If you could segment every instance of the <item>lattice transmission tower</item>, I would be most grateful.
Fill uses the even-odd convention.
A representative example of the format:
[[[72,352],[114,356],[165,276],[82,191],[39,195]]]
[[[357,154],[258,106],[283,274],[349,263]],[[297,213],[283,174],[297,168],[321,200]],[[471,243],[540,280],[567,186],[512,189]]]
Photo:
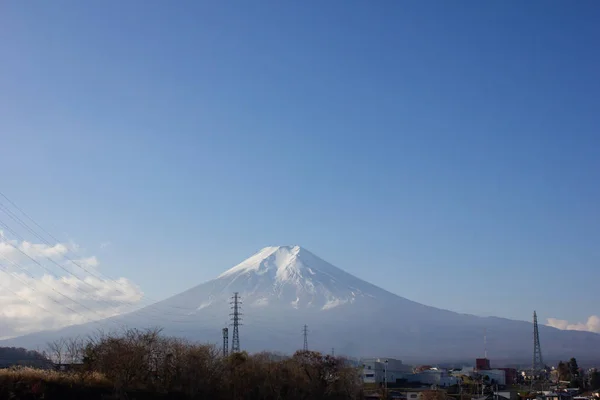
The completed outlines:
[[[223,347],[222,351],[223,353],[223,357],[228,357],[228,348],[229,344],[228,335],[228,328],[226,327],[222,329],[223,337]]]
[[[242,302],[240,300],[239,293],[235,292],[232,298],[231,305],[231,309],[234,311],[230,314],[233,328],[231,352],[235,353],[240,351],[239,330],[240,323],[241,319],[241,306]]]
[[[534,375],[538,373],[544,369],[544,365],[541,350],[539,335],[537,316],[535,310],[533,314],[534,334],[533,332],[534,340],[533,361],[532,368]]]

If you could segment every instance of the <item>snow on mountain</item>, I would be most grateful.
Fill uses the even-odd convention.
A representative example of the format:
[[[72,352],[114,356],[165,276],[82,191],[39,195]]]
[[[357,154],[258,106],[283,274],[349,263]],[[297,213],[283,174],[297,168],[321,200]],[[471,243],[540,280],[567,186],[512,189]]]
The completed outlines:
[[[300,246],[278,246],[264,248],[246,260],[221,274],[217,278],[194,287],[182,293],[132,313],[103,322],[107,330],[117,324],[139,327],[162,326],[166,333],[219,344],[221,329],[229,324],[230,300],[233,293],[238,292],[242,300],[243,326],[239,329],[242,347],[250,351],[271,350],[291,352],[302,346],[301,328],[306,323],[309,327],[309,347],[327,352],[334,346],[337,353],[359,356],[384,355],[422,361],[467,360],[481,355],[483,351],[483,330],[487,331],[487,352],[496,360],[529,361],[532,345],[532,323],[496,318],[484,318],[447,311],[423,305],[393,294],[357,278],[330,264]],[[562,331],[541,325],[540,335],[546,359],[578,357],[600,359],[600,335],[586,332]],[[98,328],[98,323],[64,328],[56,332],[44,332],[13,339],[7,343],[32,347],[43,346],[51,337],[76,335]]]
[[[233,286],[254,301],[249,305],[265,306],[273,302],[281,306],[289,305],[296,309],[301,308],[330,309],[343,304],[354,303],[357,297],[374,296],[368,293],[374,288],[364,286],[363,282],[315,256],[306,250],[298,246],[283,246],[279,247],[266,247],[248,259],[219,275],[217,281],[221,280],[229,283],[224,287],[228,289]],[[231,295],[229,290],[226,295]]]

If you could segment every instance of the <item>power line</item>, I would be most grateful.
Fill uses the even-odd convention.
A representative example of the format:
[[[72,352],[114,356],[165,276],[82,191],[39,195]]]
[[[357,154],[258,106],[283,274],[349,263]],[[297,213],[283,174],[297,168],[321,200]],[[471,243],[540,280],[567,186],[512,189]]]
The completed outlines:
[[[8,209],[4,205],[0,204],[0,209],[14,221],[19,223],[40,240],[44,241],[48,246],[52,246],[52,244],[36,232],[17,216]],[[91,297],[96,301],[104,303],[110,307],[130,306],[133,304],[117,300],[106,300],[85,292],[78,287],[74,286],[75,290],[87,297]],[[157,305],[151,304],[133,312],[145,317],[155,317],[149,312],[154,311],[158,314],[164,314],[164,311],[159,309]],[[46,256],[47,259],[67,273],[95,291],[97,288],[80,278],[48,256]],[[55,277],[58,278],[58,276],[50,270],[39,263],[20,249],[9,242],[5,242],[9,245],[33,261]],[[107,282],[100,277],[94,274],[89,270],[67,256],[62,256],[73,264],[94,276],[101,282]],[[4,222],[0,220],[0,224],[18,239],[24,242],[24,238]],[[195,321],[161,319],[160,322],[192,323]],[[168,305],[173,308],[191,311],[195,309]],[[111,288],[124,295],[127,295],[117,288]],[[120,282],[112,280],[115,284],[120,285]],[[40,225],[33,221],[38,226]],[[7,198],[4,194],[3,197]]]
[[[28,225],[20,218],[6,207],[0,203],[0,209],[8,215],[12,219],[21,225],[37,238],[46,244],[52,246],[50,242]],[[7,201],[17,210],[48,236],[57,243],[61,241],[45,229],[31,217],[13,201],[4,194],[5,193],[0,192],[0,196],[4,198]],[[114,279],[98,271],[98,275],[89,270],[67,256],[63,254],[63,257],[69,261],[74,265],[100,280],[108,280],[120,285],[122,284]],[[165,305],[165,306],[176,309],[180,309],[190,311],[194,310],[193,308],[183,307],[172,305]],[[144,295],[146,300],[155,303],[159,301]],[[115,290],[123,295],[127,295],[116,287]],[[145,307],[151,307],[155,305],[150,304]]]
[[[44,307],[36,303],[34,303],[17,292],[13,290],[8,287],[2,286],[2,289],[6,290],[12,293],[16,296],[27,302],[32,305],[34,305],[39,308],[54,316],[58,315],[50,311]],[[23,283],[27,285],[26,283],[12,274],[11,274],[5,270],[4,269],[2,265],[0,265],[0,272],[1,272],[19,280]],[[30,287],[33,291],[37,292],[34,287]],[[50,298],[50,300],[55,300],[53,299],[46,295],[46,297]]]
[[[28,258],[37,265],[42,268],[56,278],[59,279],[59,276],[57,275],[51,270],[39,262],[31,256],[13,244],[5,240],[5,243],[10,246],[17,251]],[[71,272],[66,268],[47,256],[45,257],[64,271],[93,290],[95,292],[97,288],[87,282]],[[77,286],[72,284],[72,287],[86,297],[90,297],[96,301],[106,304],[110,307],[115,307],[113,300],[111,305],[111,301],[105,300],[86,292]],[[1,220],[0,219],[0,224],[8,230],[19,239],[23,242],[25,240]],[[123,304],[123,302],[115,302],[118,303]],[[6,259],[10,262],[12,260]]]
[[[162,319],[156,319],[154,315],[144,315],[143,310],[137,310],[132,313],[140,313],[140,316],[152,321],[175,323],[194,323],[197,321],[191,320],[184,320]],[[99,314],[95,311],[58,291],[54,287],[43,281],[39,281],[41,282],[55,292],[73,302],[85,308],[89,311],[93,312],[103,319],[109,319],[112,317],[105,317]],[[27,271],[27,269],[16,262],[0,254],[0,257],[21,270],[32,280],[36,280],[36,278]],[[80,290],[79,288],[69,285],[69,286],[73,287],[85,296],[90,297],[87,293]],[[31,286],[24,282],[20,278],[16,278],[24,284],[34,290]],[[109,304],[107,301],[98,300],[102,303]],[[67,307],[70,311],[75,312],[71,307]],[[53,273],[46,268],[42,266],[45,269],[51,273]],[[118,324],[116,321],[110,320],[114,323]],[[60,279],[55,274],[55,278]],[[92,296],[98,301],[96,296]],[[51,297],[47,296],[52,300],[55,301]],[[13,247],[11,243],[7,243]],[[27,256],[34,261],[31,257]]]
[[[57,315],[39,304],[33,302],[23,296],[17,292],[8,287],[2,286],[0,286],[2,289],[7,291],[11,293],[22,300],[41,309],[54,317],[58,316]],[[2,265],[0,265],[0,272],[4,273],[11,276],[13,275],[5,271]],[[34,288],[30,288],[35,292],[36,291]],[[86,318],[86,317],[80,314],[82,317]],[[49,298],[53,301],[55,299]]]
[[[153,310],[162,314],[161,310],[152,305],[132,312],[147,319],[160,322],[179,323],[194,323],[197,321],[191,320],[178,320],[161,318],[156,320],[156,315],[148,314],[148,311]],[[124,302],[111,300],[111,301],[105,300],[84,291],[79,287],[71,285],[73,288],[84,296],[92,299],[98,302],[103,303],[111,307],[118,307],[121,305],[129,306],[130,304]],[[61,278],[51,270],[36,260],[28,254],[13,244],[7,241],[3,241],[8,245],[23,255],[49,273],[57,279]],[[70,271],[59,264],[47,255],[46,258],[73,277],[88,286],[95,291],[95,287],[74,274]],[[23,241],[25,239],[4,222],[0,220],[0,224],[18,239]],[[3,256],[6,260],[24,271],[26,270],[17,263]],[[195,310],[190,308],[176,307],[179,308],[189,310]],[[30,275],[31,280],[36,278]],[[89,308],[85,307],[90,311],[95,312]],[[101,278],[97,278],[102,282],[104,282]],[[51,287],[52,290],[56,291],[55,289]],[[84,307],[81,303],[76,302]]]
[[[54,272],[36,260],[31,256],[21,249],[8,241],[3,242],[10,246],[17,251],[28,258],[56,278],[60,278]],[[76,275],[63,266],[58,263],[51,258],[47,256],[44,257],[67,273],[90,288],[95,291],[96,287],[87,282]],[[24,238],[16,233],[16,232],[0,219],[0,225],[1,225],[15,236],[18,240],[24,241]],[[88,294],[76,286],[73,286],[76,290],[85,295],[88,296]],[[108,303],[106,300],[96,298],[96,300]]]
[[[240,311],[242,302],[240,300],[239,293],[236,291],[232,297],[232,302],[229,304],[232,304],[233,313],[230,314],[232,318],[233,332],[231,352],[235,353],[240,351],[239,332],[239,327],[241,319],[241,315],[242,315]]]
[[[18,217],[7,208],[0,203],[0,209],[14,221],[20,224],[32,234],[37,238],[42,241],[49,246],[52,246],[52,244],[40,235],[39,235]],[[48,256],[45,256],[47,259],[56,265],[64,271],[73,276],[79,280],[93,289],[95,289],[93,286],[81,279],[61,265]],[[78,263],[67,256],[63,254],[63,257],[84,271],[102,281],[104,280],[97,276],[89,270]],[[0,220],[0,225],[2,225],[18,239],[22,241],[26,241],[22,236],[18,234],[12,229],[4,222]],[[13,245],[7,242],[8,244]]]
[[[63,297],[69,301],[78,305],[83,308],[97,315],[102,319],[106,318],[90,308],[83,304],[75,300],[63,293],[57,290],[52,286],[42,280],[40,280],[41,283],[48,287],[53,291]],[[24,272],[28,276],[35,281],[35,277],[28,272],[26,268],[22,267],[21,265],[6,257],[0,255],[0,257],[4,259],[10,263]],[[80,315],[82,315],[68,306],[62,305],[66,308],[71,311]],[[116,322],[109,318],[108,320],[118,325]],[[61,304],[57,302],[57,304]],[[48,298],[52,299],[51,297]]]
[[[54,303],[87,320],[94,323],[99,323],[100,321],[96,320],[84,315],[67,305],[55,299],[46,293],[42,295],[47,298]],[[18,280],[34,292],[39,293],[37,289],[28,283],[24,281],[17,276],[8,272],[5,268],[0,265],[0,271],[8,275],[12,276]],[[57,316],[57,314],[50,311],[46,309],[46,308],[23,297],[16,292],[8,288],[4,287],[7,290],[24,300],[38,307],[55,316]],[[55,292],[62,295],[61,293],[57,291],[53,288],[51,286],[47,285]],[[78,303],[73,300],[75,303]]]
[[[21,277],[13,272],[9,271],[6,267],[0,264],[0,272],[12,277],[20,282],[34,292],[39,294],[48,299],[59,306],[64,308],[72,313],[81,317],[88,322],[100,325],[102,325],[102,321],[110,321],[120,328],[126,327],[124,324],[120,324],[111,318],[114,317],[106,317],[100,316],[102,320],[93,319],[79,312],[70,306],[59,301],[48,294],[41,293],[41,292]],[[9,288],[2,286],[2,288],[12,293],[23,300],[43,310],[56,318],[61,315],[49,310],[41,305],[30,300],[24,297],[17,292]],[[93,312],[94,311],[84,306],[80,303],[74,300],[58,291],[50,285],[42,281],[42,283],[56,293]],[[24,270],[24,273],[31,279],[35,280],[35,278]],[[194,321],[167,321],[170,322],[176,323],[185,322],[196,322]],[[3,256],[0,256],[14,265],[15,263]]]

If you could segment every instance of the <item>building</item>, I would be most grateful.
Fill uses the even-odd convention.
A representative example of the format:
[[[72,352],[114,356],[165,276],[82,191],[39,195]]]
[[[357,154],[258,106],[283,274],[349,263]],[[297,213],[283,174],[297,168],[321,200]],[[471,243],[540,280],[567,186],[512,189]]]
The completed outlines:
[[[488,378],[490,383],[492,384],[496,384],[501,386],[505,386],[506,384],[505,371],[500,369],[492,369],[488,370],[480,370],[479,373],[482,377],[486,377]]]
[[[82,363],[63,363],[61,364],[55,364],[54,363],[53,368],[58,371],[64,372],[83,371],[84,369],[84,364]]]
[[[450,372],[451,375],[456,377],[459,378],[463,376],[465,376],[471,378],[475,377],[476,375],[474,368],[475,367],[469,366],[465,366],[461,368],[463,369],[456,369]]]
[[[396,383],[398,380],[403,379],[411,373],[412,369],[410,366],[403,364],[401,360],[386,358],[375,358],[371,359],[362,359],[363,377],[363,381],[366,383],[376,383],[381,384],[386,382],[390,384]]]
[[[418,373],[422,372],[426,370],[429,370],[433,368],[433,366],[429,365],[420,365],[416,367],[413,370],[414,373]]]
[[[491,393],[482,397],[477,398],[474,400],[510,400],[511,396],[510,392],[494,392],[496,393]]]
[[[420,383],[426,385],[435,385],[439,387],[446,387],[458,384],[461,378],[452,375],[445,370],[437,369],[430,369],[422,372],[406,376],[407,381],[410,382]]]
[[[572,400],[573,398],[573,394],[566,392],[547,391],[543,391],[542,393],[537,395],[536,400]]]
[[[506,385],[513,385],[517,383],[517,379],[518,373],[516,369],[514,368],[499,368],[497,369],[501,370],[505,372],[505,379]]]
[[[491,369],[490,362],[490,360],[486,358],[477,358],[476,361],[476,369],[479,370],[487,370]]]

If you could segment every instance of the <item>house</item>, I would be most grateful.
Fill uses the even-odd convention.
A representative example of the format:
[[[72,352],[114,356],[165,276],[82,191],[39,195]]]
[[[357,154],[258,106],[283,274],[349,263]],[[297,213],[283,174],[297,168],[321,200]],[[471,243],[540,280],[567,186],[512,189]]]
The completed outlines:
[[[66,372],[71,372],[82,371],[84,367],[84,363],[68,363],[66,364],[53,364],[53,368],[57,371]]]

